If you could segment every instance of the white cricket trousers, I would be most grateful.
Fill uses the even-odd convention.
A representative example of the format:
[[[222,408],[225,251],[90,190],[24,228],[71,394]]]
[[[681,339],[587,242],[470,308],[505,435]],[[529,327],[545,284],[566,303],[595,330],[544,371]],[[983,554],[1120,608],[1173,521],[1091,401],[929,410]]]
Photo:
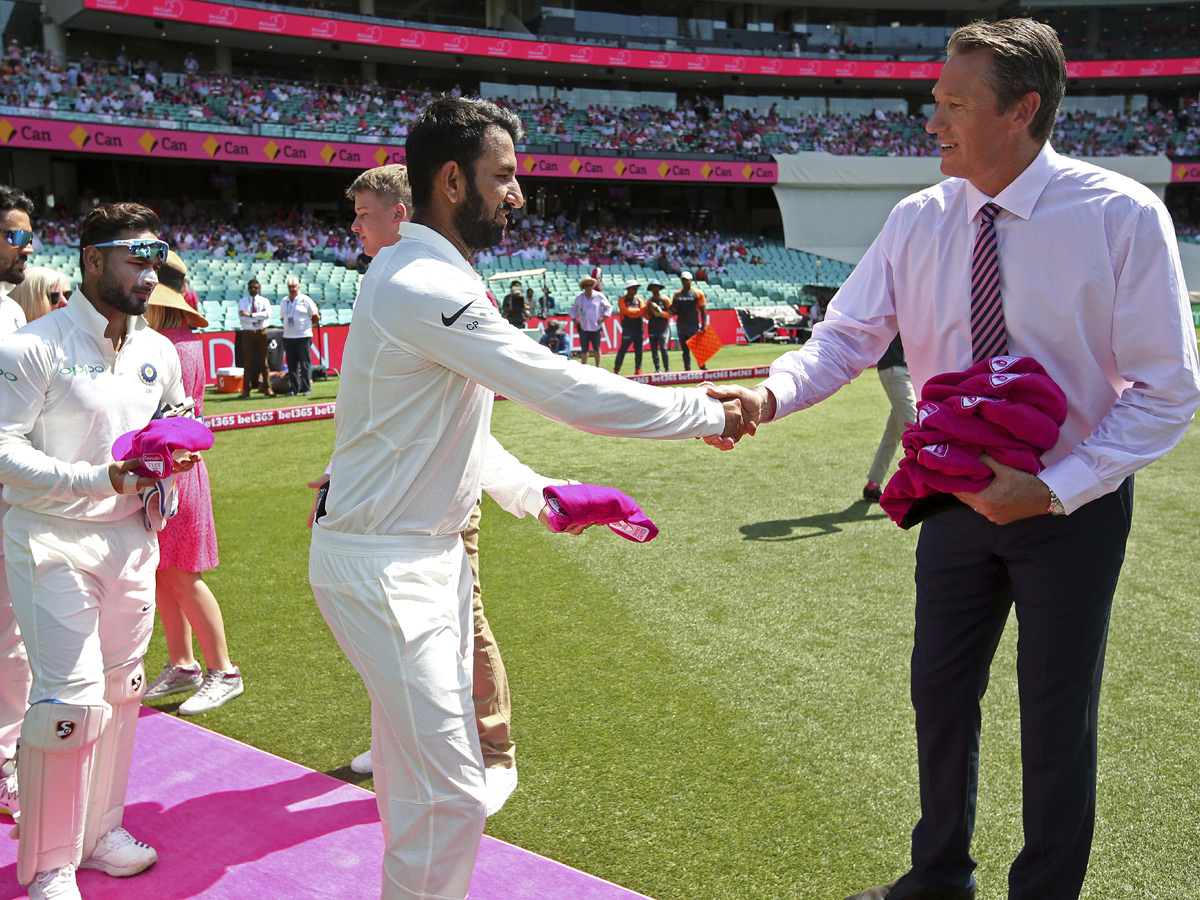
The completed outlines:
[[[53,700],[71,704],[100,706],[105,703],[105,674],[144,656],[154,627],[155,577],[159,555],[156,535],[147,531],[139,514],[114,522],[95,523],[33,513],[14,506],[4,520],[4,553],[13,606],[25,644],[33,677],[29,703]]]
[[[882,486],[890,465],[901,442],[907,424],[916,423],[915,394],[907,366],[894,366],[877,372],[891,408],[882,438],[867,476],[868,481]]]
[[[348,535],[330,531],[318,525],[314,527],[308,572],[315,599],[336,639],[364,682],[372,703],[372,755],[376,795],[384,833],[383,900],[462,900],[466,897],[486,816],[483,764],[472,703],[472,574],[460,537]]]
[[[31,675],[26,651],[12,606],[11,598],[5,573],[2,546],[0,541],[0,764],[14,758],[16,745],[28,703]],[[0,520],[7,512],[10,506],[0,498]]]

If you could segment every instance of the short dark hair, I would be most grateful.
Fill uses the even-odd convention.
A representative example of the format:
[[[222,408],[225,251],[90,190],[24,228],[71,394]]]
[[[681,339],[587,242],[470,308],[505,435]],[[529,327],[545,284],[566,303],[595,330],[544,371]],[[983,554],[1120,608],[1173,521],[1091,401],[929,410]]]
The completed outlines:
[[[155,212],[146,206],[131,202],[99,204],[85,215],[80,227],[80,269],[85,269],[82,257],[83,250],[87,247],[117,239],[129,232],[150,232],[158,235],[162,229],[161,223]]]
[[[16,188],[5,185],[0,185],[0,213],[5,213],[16,210],[24,211],[32,219],[34,212],[34,204],[23,192]]]
[[[434,101],[421,113],[411,129],[405,145],[408,174],[414,203],[418,208],[430,203],[437,174],[447,162],[454,161],[473,179],[475,165],[483,153],[486,135],[489,129],[498,128],[506,132],[515,144],[523,140],[525,133],[521,120],[511,110],[503,109],[488,101],[444,95]]]
[[[1066,66],[1064,53],[1056,32],[1052,27],[1028,18],[1011,18],[992,23],[978,20],[953,32],[947,46],[947,55],[951,57],[978,52],[991,54],[993,64],[983,79],[997,95],[998,111],[1008,110],[1026,93],[1037,92],[1042,102],[1030,126],[1030,133],[1040,144],[1050,139],[1059,107],[1066,90]]]

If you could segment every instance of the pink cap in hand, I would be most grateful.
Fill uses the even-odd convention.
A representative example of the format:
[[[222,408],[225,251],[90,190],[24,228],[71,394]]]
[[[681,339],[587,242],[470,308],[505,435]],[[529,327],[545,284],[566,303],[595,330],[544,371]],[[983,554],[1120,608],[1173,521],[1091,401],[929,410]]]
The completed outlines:
[[[214,442],[213,432],[198,420],[186,417],[165,417],[154,419],[142,429],[121,435],[113,444],[112,455],[115,460],[141,459],[141,463],[134,471],[140,476],[160,479],[169,476],[174,470],[173,450],[201,451],[211,448]]]

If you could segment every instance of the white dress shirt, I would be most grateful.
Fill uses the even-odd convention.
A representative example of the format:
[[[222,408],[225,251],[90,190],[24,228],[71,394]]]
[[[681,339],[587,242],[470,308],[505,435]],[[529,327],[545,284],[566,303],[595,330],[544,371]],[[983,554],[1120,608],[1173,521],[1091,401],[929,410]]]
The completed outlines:
[[[570,311],[570,317],[578,321],[581,330],[592,332],[600,330],[606,318],[611,315],[613,310],[611,302],[599,290],[593,290],[590,299],[585,292],[577,295]]]
[[[271,314],[270,300],[260,293],[253,297],[246,295],[239,300],[238,305],[240,326],[242,330],[265,330],[268,326]]]
[[[1054,490],[1068,512],[1116,488],[1130,474],[1165,454],[1184,434],[1200,401],[1200,370],[1188,299],[1171,220],[1162,202],[1144,185],[1104,169],[1057,155],[1047,144],[1029,167],[993,199],[963,179],[951,178],[900,202],[804,347],[777,359],[765,384],[775,394],[779,416],[807,407],[830,395],[878,359],[898,329],[902,337],[915,391],[935,374],[965,370],[971,365],[970,298],[971,257],[982,205],[993,201],[1003,209],[996,217],[1002,295],[1010,354],[1035,358],[1064,390],[1070,407],[1057,444],[1042,458],[1047,467],[1039,477]]]
[[[423,225],[401,224],[402,241],[379,252],[362,281],[343,355],[336,415],[336,442],[330,468],[331,488],[320,527],[354,535],[447,535],[462,532],[479,497],[484,467],[494,462],[499,445],[488,441],[494,390],[550,419],[598,434],[681,439],[720,434],[725,422],[722,405],[699,388],[659,388],[632,382],[601,369],[577,365],[551,353],[509,325],[488,300],[480,277],[446,238]],[[534,514],[542,505],[524,489],[501,505]]]

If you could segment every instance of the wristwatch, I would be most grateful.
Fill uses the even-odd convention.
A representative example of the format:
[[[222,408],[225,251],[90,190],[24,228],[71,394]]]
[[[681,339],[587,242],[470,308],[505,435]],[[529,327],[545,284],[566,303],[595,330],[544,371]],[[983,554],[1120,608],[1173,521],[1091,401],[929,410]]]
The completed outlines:
[[[1052,488],[1048,488],[1049,491],[1050,501],[1047,511],[1051,516],[1062,516],[1066,515],[1065,509],[1060,499]]]

